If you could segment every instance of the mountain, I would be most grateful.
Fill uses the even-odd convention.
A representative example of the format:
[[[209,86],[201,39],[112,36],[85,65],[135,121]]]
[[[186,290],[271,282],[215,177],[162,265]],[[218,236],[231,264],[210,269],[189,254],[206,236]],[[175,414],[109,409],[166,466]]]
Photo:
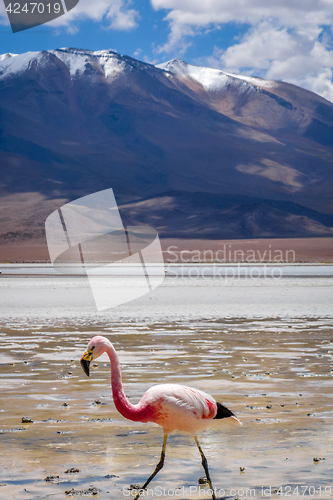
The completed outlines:
[[[66,48],[18,55],[8,54],[0,55],[0,246],[38,241],[45,242],[44,221],[51,212],[68,201],[109,187],[113,188],[125,224],[148,224],[156,228],[162,237],[223,239],[228,238],[311,237],[333,236],[333,104],[316,94],[287,83],[225,73],[216,69],[193,66],[179,60],[173,60],[155,67],[109,50],[95,51]]]

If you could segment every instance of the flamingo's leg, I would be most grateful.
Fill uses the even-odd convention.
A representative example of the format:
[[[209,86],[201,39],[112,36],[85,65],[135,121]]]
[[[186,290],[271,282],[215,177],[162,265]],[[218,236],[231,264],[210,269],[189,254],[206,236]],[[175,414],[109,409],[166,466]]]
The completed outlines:
[[[197,438],[198,437],[194,436],[195,441],[199,450],[202,460],[202,464],[205,471],[207,480],[211,491],[212,493],[212,499],[215,500],[217,500],[216,499],[210,476],[208,468],[208,465],[207,460],[201,448]]]
[[[138,494],[135,496],[134,500],[138,500],[141,494],[141,490],[144,490],[155,476],[163,467],[164,463],[166,446],[168,435],[164,435],[163,443],[162,448],[160,459],[156,466],[155,470],[154,471],[142,487]]]

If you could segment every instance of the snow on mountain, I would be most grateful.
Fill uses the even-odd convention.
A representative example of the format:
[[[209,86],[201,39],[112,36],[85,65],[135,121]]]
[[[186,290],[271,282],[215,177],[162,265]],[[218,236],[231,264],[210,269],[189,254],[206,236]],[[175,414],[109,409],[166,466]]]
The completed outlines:
[[[102,72],[107,80],[112,80],[125,71],[127,64],[123,57],[113,50],[108,50],[94,51],[78,49],[64,48],[60,49],[37,52],[28,52],[20,55],[12,54],[6,54],[0,55],[0,79],[16,73],[20,73],[26,71],[34,60],[39,65],[43,65],[47,58],[48,54],[52,54],[62,61],[68,68],[72,78],[83,74],[86,70],[87,66],[94,67],[97,73]]]
[[[93,51],[88,51],[76,49],[70,49],[64,48],[62,49],[51,50],[50,52],[54,54],[58,58],[63,61],[68,68],[72,77],[74,77],[77,73],[82,74],[85,70],[86,64],[90,62]]]
[[[4,53],[6,54],[1,54],[0,57],[0,61],[13,57],[17,56],[19,54],[8,53]]]
[[[96,51],[72,48],[62,48],[53,50],[37,52],[29,52],[17,55],[9,53],[0,55],[0,80],[12,74],[25,72],[35,60],[40,67],[49,62],[49,53],[54,55],[66,65],[72,78],[78,77],[86,72],[87,68],[94,69],[96,73],[103,74],[108,81],[112,81],[127,70],[131,71],[134,68],[148,70],[155,67],[126,56],[122,56],[112,49]],[[156,68],[164,70],[168,73],[174,74],[181,78],[190,79],[200,84],[207,92],[218,92],[230,84],[237,85],[239,91],[249,90],[249,85],[267,88],[276,86],[277,82],[265,80],[260,78],[229,74],[217,69],[192,65],[178,59],[170,61],[156,66]]]
[[[41,61],[43,56],[43,52],[29,52],[17,55],[11,54],[4,54],[0,56],[0,80],[12,74],[20,73],[25,71],[33,60],[37,60]]]
[[[94,56],[99,59],[99,63],[104,72],[106,79],[113,79],[125,71],[126,64],[117,53],[109,50],[103,50],[94,52]]]
[[[249,83],[258,87],[269,88],[273,88],[278,86],[279,82],[274,80],[269,80],[263,79],[259,77],[248,76],[244,75],[234,74],[225,73],[231,76],[236,79],[243,80]]]
[[[267,88],[276,86],[277,82],[254,77],[245,76],[222,72],[221,70],[206,67],[202,67],[189,64],[179,59],[176,59],[160,64],[155,67],[177,75],[178,76],[184,78],[189,78],[199,83],[206,91],[211,92],[221,91],[224,88],[231,83],[236,84],[240,87],[244,87],[243,90],[249,89],[247,84]]]
[[[228,84],[230,79],[229,76],[221,71],[210,68],[200,67],[188,64],[181,60],[177,59],[165,63],[157,65],[157,68],[165,70],[184,78],[191,78],[199,83],[208,91],[216,91],[220,90]]]
[[[63,48],[49,51],[65,63],[69,70],[72,77],[74,77],[85,72],[87,65],[93,66],[98,71],[102,71],[107,79],[112,80],[120,74],[124,72],[126,64],[118,53],[112,50],[107,50],[95,51],[76,49]]]

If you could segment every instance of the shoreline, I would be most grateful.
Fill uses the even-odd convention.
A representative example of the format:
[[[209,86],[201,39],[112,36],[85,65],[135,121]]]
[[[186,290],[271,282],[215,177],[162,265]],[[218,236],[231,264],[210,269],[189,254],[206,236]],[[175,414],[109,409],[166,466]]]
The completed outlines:
[[[250,258],[250,263],[269,261],[273,262],[276,257],[281,261],[285,260],[296,263],[333,263],[333,237],[322,237],[320,238],[294,238],[286,239],[280,238],[272,239],[215,240],[160,238],[163,253],[164,261],[171,263],[177,260],[183,262],[187,260],[209,262],[213,260],[221,262],[224,258],[226,263],[241,261],[246,261]],[[7,263],[33,263],[46,264],[50,262],[46,240],[39,240],[32,243],[14,243],[0,244],[0,261]]]
[[[254,280],[268,278],[272,279],[289,278],[333,278],[333,264],[327,263],[236,263],[168,263],[163,265],[165,275],[165,279],[180,279],[184,278],[192,280],[199,279],[250,279]],[[139,264],[117,263],[107,264],[101,263],[87,264],[83,270],[81,265],[67,265],[61,268],[54,268],[52,264],[24,263],[20,264],[12,263],[0,264],[0,279],[13,278],[50,278],[55,280],[63,278],[87,279],[86,269],[90,277],[97,277],[115,279],[129,279],[140,280],[142,269]],[[161,274],[161,263],[149,263],[150,275]]]

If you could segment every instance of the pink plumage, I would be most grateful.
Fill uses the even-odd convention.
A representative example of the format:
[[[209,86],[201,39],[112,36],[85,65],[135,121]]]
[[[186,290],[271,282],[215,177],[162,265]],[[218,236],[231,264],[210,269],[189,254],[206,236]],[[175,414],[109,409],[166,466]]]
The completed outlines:
[[[227,408],[214,400],[212,396],[205,392],[191,387],[175,384],[162,384],[153,386],[147,390],[137,405],[130,404],[123,390],[119,359],[113,345],[106,337],[96,336],[90,340],[86,351],[81,359],[81,364],[85,372],[89,377],[89,365],[92,360],[97,358],[106,352],[109,357],[111,365],[111,383],[114,402],[117,409],[124,417],[132,421],[153,422],[161,426],[164,432],[164,437],[161,458],[155,469],[142,488],[143,490],[163,466],[167,437],[171,432],[178,431],[185,432],[193,435],[202,458],[202,462],[212,494],[213,500],[215,497],[208,469],[207,461],[197,440],[196,433],[208,427],[212,419],[231,418],[240,423],[233,413]],[[140,491],[134,499],[139,499]]]
[[[148,406],[151,412],[147,420],[159,424],[163,429],[165,434],[169,434],[177,430],[195,435],[198,430],[205,429],[209,424],[209,419],[213,419],[217,412],[217,405],[214,399],[208,394],[200,390],[185,386],[176,384],[162,384],[151,387],[143,396],[139,404],[142,407]]]

